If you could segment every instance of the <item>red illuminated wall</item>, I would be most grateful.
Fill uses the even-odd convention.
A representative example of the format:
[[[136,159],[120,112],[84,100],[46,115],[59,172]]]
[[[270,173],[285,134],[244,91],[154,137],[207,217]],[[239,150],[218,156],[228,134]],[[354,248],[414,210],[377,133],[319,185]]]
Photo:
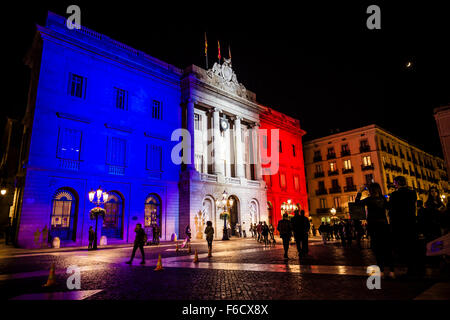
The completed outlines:
[[[269,221],[276,229],[278,222],[281,218],[281,205],[290,199],[292,203],[300,204],[301,209],[305,210],[307,216],[309,216],[305,176],[303,152],[302,137],[306,132],[301,129],[299,120],[294,119],[270,108],[264,107],[266,109],[260,116],[260,129],[267,129],[267,146],[265,146],[263,132],[260,137],[260,149],[264,155],[263,148],[267,150],[266,154],[270,157],[271,153],[270,151],[273,143],[278,144],[278,142],[271,139],[271,130],[275,129],[279,129],[279,139],[281,142],[281,151],[279,154],[279,170],[274,175],[267,174],[269,165],[263,165],[263,177],[267,185],[267,197],[269,209]],[[284,173],[286,183],[284,187],[281,184],[281,177]],[[298,177],[298,190],[294,185],[294,177]],[[295,147],[295,157],[294,155],[293,144]],[[277,146],[276,150],[280,149]]]

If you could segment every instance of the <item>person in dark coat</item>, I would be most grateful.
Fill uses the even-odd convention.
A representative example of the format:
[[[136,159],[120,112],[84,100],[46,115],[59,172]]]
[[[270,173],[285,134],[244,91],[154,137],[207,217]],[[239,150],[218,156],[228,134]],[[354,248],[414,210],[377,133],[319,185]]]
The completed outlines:
[[[420,252],[416,220],[416,206],[417,196],[416,192],[407,187],[406,180],[403,176],[398,176],[394,178],[394,184],[397,190],[392,193],[389,198],[389,215],[392,231],[394,238],[394,248],[398,256],[405,262],[408,269],[407,276],[415,276],[419,275],[417,261],[418,263]]]
[[[292,233],[292,227],[291,223],[288,218],[288,214],[284,212],[283,217],[283,219],[278,222],[278,224],[277,229],[283,242],[284,252],[284,258],[288,260],[288,256],[289,244],[291,239]]]
[[[358,192],[356,197],[355,202],[361,204],[367,208],[367,222],[368,230],[372,243],[372,249],[375,255],[376,262],[383,276],[384,274],[385,265],[390,268],[389,277],[395,278],[393,258],[392,256],[391,237],[390,230],[386,213],[388,205],[386,199],[383,195],[380,185],[377,183],[371,183],[369,186],[369,197],[361,200],[362,191],[366,188],[365,186]]]
[[[269,228],[265,221],[264,221],[262,226],[261,233],[263,241],[264,244],[267,245],[269,244],[268,239],[269,232]]]
[[[299,210],[295,210],[294,216],[291,220],[294,236],[296,243],[299,256],[304,256],[308,254],[308,233],[310,228],[310,224],[309,219],[305,217],[305,211],[301,209],[301,213],[299,216]]]
[[[212,251],[212,244],[214,236],[214,229],[211,221],[207,221],[206,225],[207,225],[204,232],[206,234],[206,238],[208,249],[211,253]],[[212,256],[211,254],[210,257]]]
[[[319,232],[322,237],[324,245],[325,244],[327,243],[327,228],[324,222],[322,222],[318,229]]]
[[[425,238],[425,242],[429,242],[441,236],[441,232],[440,223],[443,215],[446,209],[445,205],[441,200],[438,189],[436,187],[432,187],[429,189],[427,201],[425,203],[425,208],[422,210],[418,210],[418,220],[420,228]]]
[[[136,235],[134,243],[134,245],[132,253],[130,260],[125,263],[130,264],[131,264],[135,256],[136,251],[139,247],[141,253],[142,259],[141,264],[145,264],[145,262],[144,245],[146,240],[146,236],[145,232],[140,223],[139,222],[136,226],[135,231]]]
[[[93,243],[95,239],[95,232],[92,226],[90,226],[89,229],[89,241],[88,250],[92,249],[93,247]]]

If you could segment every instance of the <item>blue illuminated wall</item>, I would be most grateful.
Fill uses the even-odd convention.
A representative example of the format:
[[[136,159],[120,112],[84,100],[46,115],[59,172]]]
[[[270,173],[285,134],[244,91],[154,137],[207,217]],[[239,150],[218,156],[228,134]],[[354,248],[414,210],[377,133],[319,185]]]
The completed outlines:
[[[32,68],[40,68],[36,83],[32,84],[31,92],[36,91],[36,99],[28,106],[26,118],[32,125],[28,161],[24,163],[25,178],[18,238],[18,245],[24,247],[33,247],[34,232],[50,226],[50,218],[53,210],[52,201],[57,190],[67,190],[75,196],[74,240],[65,241],[62,246],[87,245],[89,227],[95,223],[89,219],[89,211],[93,206],[88,199],[88,192],[100,186],[108,191],[117,193],[123,201],[123,239],[108,239],[108,244],[133,242],[135,223],[144,223],[145,202],[148,195],[153,194],[161,201],[161,211],[162,239],[170,239],[174,233],[178,233],[178,182],[181,168],[170,161],[170,153],[174,142],[169,141],[172,131],[181,127],[180,86],[180,70],[88,29],[68,30],[62,17],[50,13],[45,27],[39,26],[30,55],[32,61],[41,62],[32,64]],[[65,142],[61,140],[61,134],[65,129],[81,133],[81,146],[78,159],[63,159],[60,154]],[[108,148],[113,148],[113,137],[117,141],[125,141],[124,165],[114,166]],[[71,74],[82,76],[85,84],[81,98],[71,96]],[[150,159],[156,147],[162,150],[161,170],[154,170],[154,166],[149,167]],[[116,87],[127,91],[127,110],[118,109]],[[153,99],[161,103],[162,120],[152,118]]]

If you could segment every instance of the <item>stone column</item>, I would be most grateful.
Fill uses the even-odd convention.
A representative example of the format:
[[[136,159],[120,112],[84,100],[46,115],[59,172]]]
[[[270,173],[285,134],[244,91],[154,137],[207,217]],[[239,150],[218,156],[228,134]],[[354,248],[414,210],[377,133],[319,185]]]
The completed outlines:
[[[188,163],[186,168],[190,171],[193,170],[195,171],[195,140],[194,119],[194,110],[195,100],[191,98],[190,97],[187,101],[186,108],[186,128],[189,132],[191,136],[190,155],[190,163]]]
[[[235,131],[235,143],[236,149],[235,153],[236,157],[235,162],[236,160],[236,177],[245,177],[243,161],[243,149],[242,145],[241,128],[241,119],[238,115],[237,117],[236,115],[234,123]]]
[[[260,124],[256,122],[252,128],[253,149],[254,154],[255,170],[255,180],[261,180],[262,178],[261,156],[260,151],[259,130],[259,128]]]
[[[224,175],[224,165],[222,159],[221,159],[223,152],[222,153],[223,148],[223,144],[221,143],[220,128],[220,118],[219,113],[220,115],[221,110],[217,108],[213,108],[213,121],[214,153],[214,173],[217,174]]]

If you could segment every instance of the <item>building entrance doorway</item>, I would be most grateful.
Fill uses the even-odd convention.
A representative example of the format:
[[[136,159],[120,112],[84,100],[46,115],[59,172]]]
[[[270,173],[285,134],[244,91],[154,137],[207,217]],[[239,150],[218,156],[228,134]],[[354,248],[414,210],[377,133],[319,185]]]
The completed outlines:
[[[238,236],[238,228],[237,228],[239,223],[238,202],[237,198],[233,196],[231,196],[228,198],[233,200],[233,204],[230,208],[230,221],[231,235],[234,236]]]

